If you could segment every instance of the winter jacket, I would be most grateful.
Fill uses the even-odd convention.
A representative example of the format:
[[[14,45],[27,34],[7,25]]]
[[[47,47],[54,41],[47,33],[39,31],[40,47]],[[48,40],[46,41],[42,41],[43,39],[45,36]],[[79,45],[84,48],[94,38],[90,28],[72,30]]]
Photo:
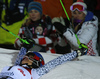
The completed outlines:
[[[86,44],[88,46],[88,50],[87,55],[94,55],[92,56],[97,55],[98,55],[98,53],[96,49],[97,38],[98,24],[98,18],[95,16],[94,16],[92,12],[88,12],[88,13],[85,18],[85,20],[81,27],[82,28],[78,30],[76,34],[79,39],[81,43]],[[68,29],[67,30],[64,34],[63,34],[69,42],[73,50],[77,50],[79,46],[77,42],[77,40],[75,34],[72,30],[72,28]]]
[[[38,46],[35,48],[38,48],[42,46],[44,46],[44,48],[46,51],[46,53],[55,53],[55,51],[53,47],[53,40],[58,38],[55,37],[54,35],[53,37],[49,35],[56,33],[55,32],[55,28],[51,27],[53,26],[47,22],[47,18],[45,15],[41,18],[43,19],[38,20],[40,21],[34,22],[32,20],[28,27],[25,25],[22,26],[19,31],[18,36],[20,36],[22,38],[27,37],[25,38],[32,39],[33,39],[37,45],[34,46]],[[46,26],[42,28],[45,30],[43,30],[43,34],[41,35],[39,35],[35,34],[35,28],[40,24],[38,23],[42,23]],[[22,43],[19,39],[18,37],[15,41],[14,47],[15,45],[16,48],[20,48],[22,45]]]
[[[18,55],[18,59],[17,57],[18,60],[15,62],[16,66],[11,66],[13,67],[9,66],[5,67],[4,68],[1,72],[0,74],[0,78],[4,77],[8,77],[10,79],[14,78],[15,79],[38,79],[42,76],[48,73],[49,71],[57,66],[62,64],[68,61],[70,61],[74,59],[75,57],[76,59],[77,54],[75,50],[74,52],[62,55],[50,61],[41,67],[34,69],[35,68],[31,69],[28,69],[18,65],[19,64],[21,60],[24,56],[26,53],[26,49],[25,48],[21,48],[21,49]]]
[[[1,20],[2,21],[1,24],[3,27],[11,31],[11,32],[13,32],[14,34],[18,34],[18,32],[25,19],[27,18],[27,12],[26,10],[29,3],[30,2],[34,0],[2,0],[4,4],[3,4],[3,10],[2,10],[2,14],[1,14],[2,16],[1,16]],[[25,17],[21,20],[10,25],[6,25],[4,21],[5,21],[5,15],[7,14],[5,13],[6,6],[5,6],[5,1],[8,1],[8,5],[10,10],[13,10],[14,9],[14,7],[17,1],[21,1],[19,2],[18,7],[19,7],[20,11],[22,14],[25,14]],[[15,41],[16,37],[13,36],[13,35],[10,34],[5,32],[5,30],[2,29],[2,28],[0,28],[0,37],[2,37],[2,38],[0,39],[0,44],[5,44],[5,45],[8,45],[9,44],[9,45],[13,45]],[[11,19],[11,18],[8,18],[8,19]],[[15,29],[17,29],[15,30]],[[14,10],[15,11],[15,10]],[[18,16],[17,16],[18,17]],[[6,17],[7,18],[7,17]],[[11,21],[11,20],[10,20]],[[3,37],[2,36],[3,36]]]

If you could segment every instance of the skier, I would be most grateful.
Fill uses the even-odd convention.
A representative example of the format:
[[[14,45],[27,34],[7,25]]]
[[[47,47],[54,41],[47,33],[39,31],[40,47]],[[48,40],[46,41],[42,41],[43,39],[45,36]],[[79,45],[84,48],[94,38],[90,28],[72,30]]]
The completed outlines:
[[[37,52],[29,51],[28,52],[29,48],[33,47],[33,43],[29,42],[31,44],[24,44],[19,53],[15,63],[14,66],[10,66],[4,67],[0,74],[0,79],[38,79],[42,76],[48,73],[49,71],[57,66],[62,64],[68,61],[70,61],[74,59],[79,55],[77,51],[76,51],[62,55],[52,60],[45,64],[45,62],[41,54]],[[80,53],[82,54],[81,51]]]

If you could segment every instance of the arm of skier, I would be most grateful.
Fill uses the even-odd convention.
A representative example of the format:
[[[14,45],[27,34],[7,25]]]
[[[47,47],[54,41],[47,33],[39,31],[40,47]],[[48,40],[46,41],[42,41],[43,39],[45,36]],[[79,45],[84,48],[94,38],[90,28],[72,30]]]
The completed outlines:
[[[23,47],[20,49],[20,50],[15,62],[14,65],[19,65],[21,61],[25,55],[27,51],[27,49]]]
[[[34,41],[28,40],[27,40],[29,44],[23,43],[22,47],[21,48],[17,57],[14,65],[20,65],[20,63],[23,58],[26,54],[29,49],[33,47],[34,43]]]
[[[62,64],[68,61],[70,61],[76,58],[77,56],[77,52],[75,50],[74,52],[65,54],[58,57],[48,62],[48,63],[41,67],[37,69],[36,70],[37,74],[40,76],[41,76],[49,72],[49,71],[57,66]]]

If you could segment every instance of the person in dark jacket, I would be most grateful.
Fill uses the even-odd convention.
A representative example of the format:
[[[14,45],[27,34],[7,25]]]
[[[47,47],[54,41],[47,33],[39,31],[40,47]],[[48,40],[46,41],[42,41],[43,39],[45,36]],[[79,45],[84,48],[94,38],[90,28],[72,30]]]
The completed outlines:
[[[41,3],[33,1],[29,3],[28,10],[29,16],[26,20],[25,22],[20,29],[18,34],[20,37],[29,41],[28,39],[31,39],[34,43],[35,44],[32,50],[31,48],[30,50],[45,52],[48,53],[55,53],[55,49],[53,47],[53,40],[56,39],[57,39],[54,35],[54,39],[51,35],[50,37],[51,34],[55,34],[55,28],[52,26],[51,19],[49,16],[45,15],[43,15],[42,11],[42,7]],[[23,44],[22,40],[21,42],[19,38],[18,37],[15,41],[15,45],[14,43],[15,48],[20,49]],[[40,31],[42,32],[39,32]]]

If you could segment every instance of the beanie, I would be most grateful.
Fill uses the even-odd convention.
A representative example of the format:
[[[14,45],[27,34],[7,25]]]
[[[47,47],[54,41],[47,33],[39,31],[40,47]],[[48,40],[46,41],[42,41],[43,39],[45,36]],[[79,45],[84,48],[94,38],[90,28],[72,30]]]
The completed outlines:
[[[39,11],[40,15],[42,15],[42,7],[41,3],[37,2],[30,2],[28,8],[28,12],[29,12],[34,9],[35,10]]]
[[[86,8],[87,10],[87,5],[85,4],[83,0],[77,0],[77,2],[75,2],[70,6],[77,5],[82,5],[85,9],[86,10],[82,11],[85,15],[87,15],[87,11]]]

